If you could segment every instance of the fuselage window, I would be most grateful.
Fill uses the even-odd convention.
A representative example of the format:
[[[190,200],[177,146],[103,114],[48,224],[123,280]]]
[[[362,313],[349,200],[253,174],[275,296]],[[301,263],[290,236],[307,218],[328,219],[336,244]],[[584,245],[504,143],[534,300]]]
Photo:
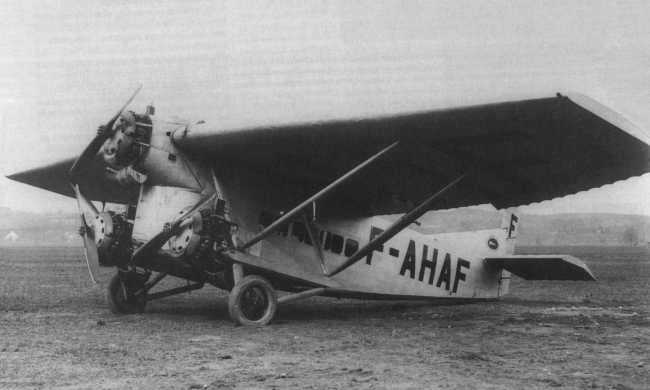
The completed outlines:
[[[300,242],[303,242],[309,245],[312,245],[311,240],[304,224],[300,222],[294,222],[292,228],[292,235],[297,238]]]
[[[345,244],[345,249],[344,254],[349,257],[350,256],[356,252],[358,251],[359,245],[357,241],[352,239],[346,239]]]
[[[296,237],[300,242],[304,242],[307,235],[307,233],[304,224],[303,224],[299,222],[294,222],[292,228],[292,236]]]
[[[327,232],[324,247],[325,250],[329,250],[336,254],[340,254],[343,249],[343,237],[339,235],[333,233]]]
[[[359,247],[358,241],[350,238],[347,239],[340,235],[324,230],[317,230],[313,232],[318,238],[323,250],[329,251],[335,254],[349,256],[358,251]],[[308,245],[313,245],[313,244],[306,226],[300,222],[294,222],[287,225],[286,232],[285,234],[294,237],[299,241]]]
[[[282,236],[286,237],[288,236],[289,228],[289,223],[283,223],[278,229],[278,234],[282,235]]]

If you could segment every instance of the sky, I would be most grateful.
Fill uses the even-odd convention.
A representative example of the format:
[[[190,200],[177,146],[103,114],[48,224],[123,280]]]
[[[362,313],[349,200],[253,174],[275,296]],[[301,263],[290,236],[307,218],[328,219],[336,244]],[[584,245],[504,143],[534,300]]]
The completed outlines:
[[[130,108],[140,110],[154,102],[157,116],[207,120],[223,127],[365,116],[544,96],[572,92],[586,94],[625,116],[647,132],[650,128],[650,1],[358,1],[117,1],[41,1],[7,2],[0,6],[0,127],[0,207],[32,211],[75,211],[74,200],[6,180],[6,175],[79,154],[93,136],[98,125],[107,121],[140,83],[145,86]],[[532,213],[591,212],[650,214],[650,174],[562,199],[521,208]]]

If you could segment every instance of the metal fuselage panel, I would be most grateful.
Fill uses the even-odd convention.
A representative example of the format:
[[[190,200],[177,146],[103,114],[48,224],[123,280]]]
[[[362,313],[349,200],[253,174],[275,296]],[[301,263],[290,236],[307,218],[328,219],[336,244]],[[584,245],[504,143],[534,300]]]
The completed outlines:
[[[414,297],[487,299],[499,297],[507,292],[508,284],[502,284],[502,271],[485,265],[483,260],[488,254],[497,255],[507,254],[506,235],[503,229],[451,233],[428,236],[407,228],[388,241],[382,248],[333,278],[341,285],[344,290],[369,294]],[[351,221],[335,221],[317,224],[317,228],[325,232],[322,236],[338,236],[343,238],[343,246],[339,254],[339,248],[323,243],[326,267],[332,269],[348,257],[345,252],[351,242],[362,246],[369,242],[371,233],[377,229],[385,229],[391,224],[381,216]],[[289,228],[286,236],[282,234],[275,235],[262,243],[260,256],[264,258],[285,257],[290,256],[313,267],[315,273],[319,271],[313,246],[294,231],[300,222],[294,222]],[[487,242],[492,239],[500,243],[501,248],[490,249]]]
[[[140,186],[140,191],[133,230],[133,239],[141,243],[145,242],[160,232],[165,224],[173,221],[181,215],[183,211],[195,205],[204,195],[214,192],[215,185],[209,168],[192,160],[173,144],[168,134],[185,126],[180,124],[161,121],[154,118],[152,122],[153,130],[149,146],[138,168],[147,174],[147,181]],[[168,248],[166,243],[163,249]]]
[[[204,166],[195,162],[172,143],[168,134],[184,125],[163,122],[153,119],[153,129],[150,144],[145,157],[141,163],[141,167],[148,175],[147,185],[157,185],[187,188],[199,192],[212,191],[212,182],[209,170]]]
[[[382,249],[332,278],[346,291],[381,295],[414,297],[482,299],[497,298],[508,291],[507,272],[486,266],[483,261],[484,257],[512,254],[514,249],[514,238],[508,238],[510,230],[506,227],[486,230],[429,235],[407,228],[388,241]],[[253,172],[240,172],[216,169],[219,183],[227,202],[231,219],[240,226],[236,242],[245,242],[263,229],[259,216],[266,210],[273,210],[272,187],[268,186],[264,176]],[[325,263],[329,270],[344,262],[356,244],[360,248],[371,240],[371,233],[390,226],[389,220],[376,215],[368,219],[317,221],[315,225],[321,237]],[[291,262],[305,270],[315,273],[321,272],[318,257],[303,228],[297,227],[303,223],[296,220],[289,226],[250,248],[250,253],[263,258]],[[328,236],[342,242],[341,248],[327,240]]]

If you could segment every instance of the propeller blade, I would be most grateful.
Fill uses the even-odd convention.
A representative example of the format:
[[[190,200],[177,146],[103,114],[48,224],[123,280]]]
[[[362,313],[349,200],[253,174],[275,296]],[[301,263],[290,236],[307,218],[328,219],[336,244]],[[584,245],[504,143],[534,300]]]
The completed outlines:
[[[83,235],[84,251],[84,255],[87,265],[90,277],[93,283],[98,284],[96,276],[99,274],[99,255],[95,240],[94,229],[87,223],[89,218],[92,222],[99,213],[93,204],[82,195],[78,185],[74,185],[73,189],[75,193],[80,214],[81,223],[84,229]]]
[[[149,256],[162,247],[162,245],[172,237],[177,234],[186,226],[185,223],[191,223],[193,215],[215,199],[217,193],[214,193],[199,200],[194,206],[171,223],[168,229],[164,229],[150,239],[133,253],[132,259],[135,264],[138,264],[139,260]]]
[[[97,247],[94,239],[94,235],[91,228],[86,225],[84,218],[82,213],[81,220],[85,227],[83,236],[84,250],[84,255],[87,265],[90,278],[93,283],[98,284],[97,278],[96,277],[99,273],[99,256]]]
[[[84,218],[84,223],[87,227],[89,219],[91,221],[95,219],[99,214],[99,212],[92,202],[90,201],[81,194],[79,187],[80,186],[76,184],[72,186],[74,191],[78,206],[79,210]]]
[[[142,88],[142,84],[140,84],[133,93],[130,97],[125,103],[109,121],[105,126],[110,128],[119,117],[126,108],[133,100],[138,93],[139,93]]]
[[[92,159],[97,153],[104,142],[110,137],[112,128],[119,117],[126,108],[133,100],[143,86],[139,85],[138,87],[126,102],[114,116],[108,121],[104,127],[106,130],[98,134],[94,138],[75,161],[70,169],[69,174],[70,180],[74,183],[76,183],[76,177],[78,173],[82,162]]]

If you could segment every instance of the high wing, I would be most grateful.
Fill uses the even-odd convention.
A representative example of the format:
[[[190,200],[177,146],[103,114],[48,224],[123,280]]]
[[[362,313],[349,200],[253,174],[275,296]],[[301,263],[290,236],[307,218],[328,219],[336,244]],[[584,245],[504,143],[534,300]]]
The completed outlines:
[[[395,141],[401,142],[396,150],[379,160],[319,203],[319,214],[325,216],[363,216],[404,212],[431,193],[462,174],[468,175],[433,207],[438,209],[490,203],[499,208],[523,205],[563,196],[650,172],[648,136],[612,111],[583,96],[558,96],[554,97],[415,113],[375,118],[234,129],[221,129],[203,125],[172,134],[175,143],[189,153],[216,161],[216,166],[234,166],[255,171],[279,183],[272,191],[285,191],[281,197],[287,204],[278,206],[290,208],[334,179],[363,159]]]
[[[208,124],[195,125],[171,135],[176,145],[188,154],[198,159],[212,161],[217,168],[227,167],[255,172],[265,177],[264,192],[271,192],[279,210],[288,210],[357,164],[393,142],[399,141],[399,146],[335,190],[318,204],[319,216],[353,217],[404,212],[436,190],[463,174],[465,178],[431,208],[440,209],[488,203],[500,208],[522,205],[563,196],[650,172],[649,136],[616,114],[584,96],[554,97],[360,119],[347,119],[322,122],[227,129]],[[104,170],[100,160],[95,158],[77,180],[89,199],[120,203],[136,203],[137,192],[107,181],[100,172]],[[67,174],[74,158],[13,175],[12,179],[73,197]]]

